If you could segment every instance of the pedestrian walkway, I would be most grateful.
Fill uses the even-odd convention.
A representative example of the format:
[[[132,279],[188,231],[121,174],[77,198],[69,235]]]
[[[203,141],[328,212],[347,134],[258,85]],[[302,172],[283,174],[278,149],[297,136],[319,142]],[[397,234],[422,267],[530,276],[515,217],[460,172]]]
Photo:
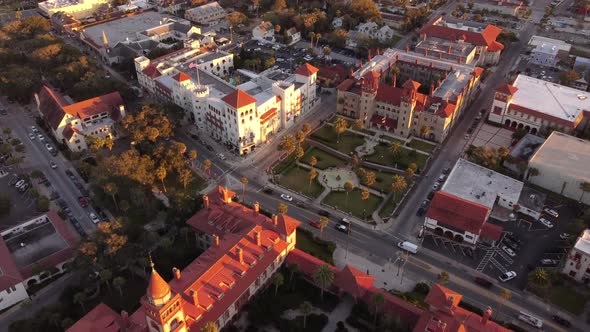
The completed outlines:
[[[322,332],[331,332],[336,331],[338,322],[342,321],[345,325],[349,331],[355,330],[346,324],[346,320],[350,314],[354,305],[354,301],[352,297],[346,295],[339,303],[337,307],[330,313],[328,315],[328,321],[327,325],[323,328]]]

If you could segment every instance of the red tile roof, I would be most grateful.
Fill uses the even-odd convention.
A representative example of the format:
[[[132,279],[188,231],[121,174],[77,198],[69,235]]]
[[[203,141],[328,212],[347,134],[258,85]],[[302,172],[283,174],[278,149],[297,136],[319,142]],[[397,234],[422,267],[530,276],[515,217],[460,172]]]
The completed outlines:
[[[436,111],[435,115],[445,118],[452,116],[456,109],[456,105],[453,104],[445,101],[444,100],[441,104],[441,105],[437,111]]]
[[[110,307],[103,303],[100,303],[89,312],[81,319],[69,328],[68,327],[67,332],[117,332],[123,330],[123,320],[120,315],[113,311]]]
[[[539,118],[546,120],[551,123],[559,124],[567,128],[576,128],[579,123],[584,116],[582,111],[577,118],[571,121],[566,120],[561,118],[555,117],[546,113],[541,112],[534,110],[528,108],[511,102],[508,106],[509,109],[533,116]]]
[[[356,81],[356,80],[352,78],[348,78],[338,85],[337,88],[340,91],[348,91],[351,87],[355,85]]]
[[[499,42],[495,41],[493,41],[489,47],[488,45],[487,51],[490,52],[495,52],[500,51],[504,49],[504,45]]]
[[[153,79],[158,77],[162,75],[155,65],[148,65],[147,67],[143,69],[142,73]]]
[[[475,67],[473,73],[473,74],[476,78],[481,76],[483,74],[484,70],[484,68],[479,67]]]
[[[384,102],[393,105],[399,106],[401,102],[402,89],[385,84],[379,84],[377,92],[376,100],[380,102]]]
[[[503,229],[502,227],[497,225],[491,224],[487,222],[483,225],[480,236],[496,241],[500,240]]]
[[[256,103],[257,100],[255,98],[242,90],[238,89],[237,90],[223,97],[222,99],[225,103],[234,108],[237,109]]]
[[[496,91],[503,94],[510,95],[512,96],[518,89],[518,88],[510,84],[506,83],[501,83],[503,84],[499,84],[496,88]]]
[[[462,30],[436,24],[445,18],[438,17],[422,28],[418,33],[434,37],[455,41],[463,38],[466,42],[476,46],[499,47],[498,45],[492,46],[496,40],[498,36],[503,30],[493,25],[489,25],[480,32]]]
[[[347,68],[340,64],[337,64],[332,66],[319,68],[318,77],[322,77],[335,80],[338,81],[344,79],[348,76],[348,73]]]
[[[4,291],[4,290],[17,284],[24,280],[4,240],[0,237],[0,291]]]
[[[371,123],[389,128],[397,128],[397,119],[395,119],[375,114],[373,114],[370,120]]]
[[[378,80],[380,76],[381,75],[377,72],[373,70],[371,70],[367,72],[363,75],[363,78],[371,80]]]
[[[261,115],[260,119],[260,123],[263,124],[272,119],[276,117],[278,113],[277,110],[277,108],[271,108],[271,109]]]
[[[312,276],[320,265],[326,265],[336,274],[339,270],[335,267],[325,262],[324,261],[298,249],[293,249],[289,254],[286,259],[286,264],[294,264],[298,266],[298,270],[307,275]]]
[[[178,73],[172,77],[175,80],[179,82],[183,82],[187,80],[190,80],[191,78],[190,76],[182,72],[180,72]]]
[[[385,301],[380,310],[394,316],[398,316],[403,323],[408,326],[414,326],[418,321],[424,311],[415,305],[400,298],[388,292],[373,286],[365,294],[362,300],[370,306],[373,304],[373,295],[376,293],[383,293]]]
[[[171,290],[168,284],[160,275],[155,269],[152,262],[152,271],[151,273],[147,291],[147,296],[152,299],[159,300],[163,299],[171,294]]]
[[[319,69],[308,63],[305,63],[294,71],[294,73],[300,75],[309,77],[310,76],[311,76],[319,71]]]
[[[418,82],[411,79],[408,79],[407,81],[403,83],[402,87],[406,89],[415,90],[416,90],[419,88],[421,84]]]
[[[480,234],[482,228],[487,219],[489,212],[489,208],[480,204],[474,203],[447,193],[439,191],[434,194],[431,204],[426,214],[427,218],[433,219],[443,226],[447,225],[459,230],[467,231],[474,234]]]
[[[372,287],[376,278],[347,265],[339,272],[335,276],[334,285],[343,291],[351,295],[355,298],[362,298],[367,291]]]
[[[74,135],[74,133],[79,134],[81,133],[74,127],[70,124],[67,124],[64,129],[62,133],[63,135],[66,140],[71,141],[71,140]]]
[[[449,300],[451,300],[450,303],[454,306],[458,306],[462,299],[462,295],[438,284],[434,284],[431,288],[424,301],[427,305],[440,309],[449,305]]]

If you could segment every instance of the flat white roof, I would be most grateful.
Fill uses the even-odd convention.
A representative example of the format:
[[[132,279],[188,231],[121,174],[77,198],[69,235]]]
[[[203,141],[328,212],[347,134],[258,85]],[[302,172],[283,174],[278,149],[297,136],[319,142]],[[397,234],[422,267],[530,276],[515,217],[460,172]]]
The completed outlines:
[[[581,252],[587,255],[590,255],[590,229],[585,229],[587,230],[584,230],[580,237],[578,239],[574,247],[576,250]]]
[[[548,44],[543,44],[536,46],[536,47],[533,52],[549,54],[554,56],[558,54],[559,50],[559,49],[557,46]]]
[[[512,84],[518,89],[514,95],[511,103],[528,109],[549,115],[553,117],[571,122],[575,121],[584,110],[590,111],[590,93],[576,89],[520,74]]]
[[[522,182],[496,172],[463,159],[459,159],[453,168],[441,190],[445,192],[472,202],[483,205],[492,209],[498,195],[500,195],[514,202],[518,202],[523,186]]]
[[[580,182],[585,181],[590,182],[590,141],[585,140],[578,138],[556,131],[554,131],[541,146],[529,161],[530,166],[539,165],[546,169],[551,169],[558,173],[567,174],[569,177],[579,179]]]
[[[559,50],[565,51],[569,53],[569,52],[571,48],[571,44],[569,44],[561,40],[534,35],[530,39],[528,44],[531,46],[537,47],[541,45],[546,45],[550,47],[554,46]]]

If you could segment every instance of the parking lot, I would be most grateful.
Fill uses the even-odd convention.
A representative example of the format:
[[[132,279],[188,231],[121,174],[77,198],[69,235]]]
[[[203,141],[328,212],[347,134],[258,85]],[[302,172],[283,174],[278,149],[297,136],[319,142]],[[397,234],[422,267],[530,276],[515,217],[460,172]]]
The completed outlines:
[[[14,186],[15,177],[13,173],[9,173],[0,179],[0,191],[10,199],[11,206],[10,213],[7,215],[0,217],[0,230],[8,228],[21,222],[37,215],[36,208],[36,200],[29,190],[20,193]]]

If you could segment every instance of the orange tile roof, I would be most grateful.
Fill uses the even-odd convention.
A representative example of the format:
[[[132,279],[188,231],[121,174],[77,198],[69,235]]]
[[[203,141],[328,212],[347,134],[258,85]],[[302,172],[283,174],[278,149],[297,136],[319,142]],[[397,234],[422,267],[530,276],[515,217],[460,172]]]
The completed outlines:
[[[435,193],[430,206],[425,216],[435,220],[443,226],[447,225],[462,231],[467,231],[474,234],[480,234],[482,228],[487,219],[490,209],[480,204],[474,203],[442,191],[439,191]]]
[[[168,284],[160,275],[155,269],[152,262],[152,270],[147,290],[147,294],[150,298],[155,300],[159,300],[163,299],[171,294],[171,290]]]
[[[105,304],[101,302],[84,316],[83,319],[78,320],[74,325],[67,329],[67,332],[117,332],[123,330],[124,326],[122,317]]]
[[[234,108],[237,109],[256,103],[257,100],[252,96],[244,91],[239,89],[223,97],[222,99],[225,103]]]
[[[478,46],[497,47],[499,45],[492,46],[496,40],[498,36],[502,31],[502,29],[490,24],[480,32],[471,31],[467,31],[446,26],[439,25],[435,24],[440,21],[441,17],[439,16],[423,27],[419,32],[421,34],[425,34],[429,36],[455,41],[459,39],[464,39],[467,43]]]
[[[294,73],[300,75],[309,77],[310,76],[311,76],[319,71],[319,69],[308,63],[305,63],[294,71]]]
[[[336,273],[334,284],[341,289],[352,295],[356,298],[361,298],[373,285],[376,278],[347,265],[337,274]]]
[[[402,87],[406,89],[417,90],[420,86],[421,84],[418,82],[411,79],[409,79],[404,83],[403,83]]]
[[[183,82],[191,79],[191,77],[183,72],[180,72],[178,73],[172,77],[175,80],[179,82]]]
[[[496,91],[501,93],[504,94],[512,96],[518,89],[518,88],[510,84],[506,83],[501,83],[503,84],[499,84],[496,88]]]
[[[162,75],[155,65],[151,64],[142,70],[142,73],[153,79],[158,77]]]
[[[494,41],[488,46],[487,51],[491,52],[495,52],[500,51],[504,49],[504,45],[497,41]]]

